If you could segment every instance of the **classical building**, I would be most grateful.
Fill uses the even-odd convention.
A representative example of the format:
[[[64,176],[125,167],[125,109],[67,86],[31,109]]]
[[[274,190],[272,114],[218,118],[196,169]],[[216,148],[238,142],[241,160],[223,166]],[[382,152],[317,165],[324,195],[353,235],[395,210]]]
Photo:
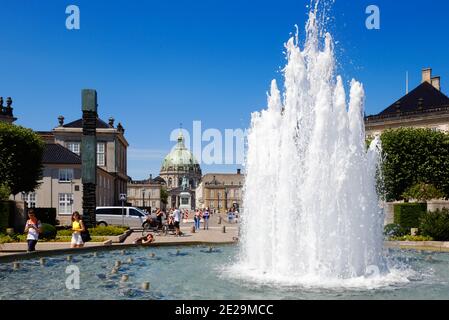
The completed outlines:
[[[441,92],[441,84],[440,77],[436,77],[432,76],[432,69],[422,69],[422,81],[419,86],[398,100],[382,112],[376,115],[369,116],[365,118],[366,134],[371,137],[382,133],[384,130],[404,127],[427,128],[449,132],[449,98]]]
[[[196,208],[195,201],[195,191],[201,179],[202,175],[201,169],[199,164],[190,150],[186,148],[184,137],[181,131],[180,132],[178,138],[177,144],[165,158],[162,164],[160,172],[160,177],[165,181],[168,194],[168,208],[179,207],[180,203],[180,194],[184,191],[186,191],[190,193],[192,201],[192,208]],[[183,180],[189,182],[186,190],[182,187]]]
[[[17,120],[13,115],[12,101],[11,97],[8,97],[6,101],[6,107],[4,107],[4,102],[3,97],[0,97],[0,122],[4,122],[11,123],[15,122]]]
[[[57,213],[57,217],[61,224],[70,224],[71,214],[75,211],[82,212],[82,205],[83,185],[81,179],[81,157],[59,144],[53,143],[46,143],[43,156],[43,177],[38,188],[33,193],[22,194],[22,199],[26,202],[28,207],[43,208],[55,208]],[[99,167],[97,169],[97,188],[96,192],[97,206],[107,206],[114,203],[114,186],[115,176]]]
[[[208,208],[216,210],[219,212],[225,212],[234,207],[239,210],[242,207],[244,179],[246,179],[239,168],[236,174],[211,173],[204,175],[201,182],[196,189],[196,203],[198,208]]]
[[[97,127],[96,131],[97,139],[97,166],[110,174],[114,177],[112,200],[108,205],[120,205],[119,198],[119,194],[127,194],[127,185],[128,181],[127,168],[127,149],[129,145],[124,135],[125,130],[120,123],[115,127],[113,118],[110,118],[108,123],[100,119],[97,119]],[[58,144],[64,147],[79,156],[81,155],[81,143],[83,132],[81,119],[65,124],[63,116],[58,117],[59,125],[50,132],[41,132],[40,134],[46,142],[50,142]]]
[[[161,200],[161,191],[165,186],[165,181],[161,177],[153,178],[151,174],[148,179],[139,181],[130,180],[128,184],[127,191],[128,192],[127,197],[128,202],[131,206],[138,207],[145,210],[149,212],[153,212],[157,208],[165,208]]]

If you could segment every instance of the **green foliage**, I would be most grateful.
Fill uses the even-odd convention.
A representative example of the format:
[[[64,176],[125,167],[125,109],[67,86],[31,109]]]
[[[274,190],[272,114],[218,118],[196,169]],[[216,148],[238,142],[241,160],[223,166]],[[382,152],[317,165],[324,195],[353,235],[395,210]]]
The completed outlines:
[[[0,184],[0,201],[4,201],[8,200],[11,193],[11,191],[7,184]]]
[[[449,241],[449,211],[447,208],[442,210],[438,210],[434,212],[429,212],[421,218],[420,228],[420,232],[424,235],[429,236],[433,238],[437,241]]]
[[[384,187],[387,201],[403,200],[403,195],[406,190],[420,182],[433,185],[442,192],[445,198],[449,198],[449,135],[442,132],[429,129],[403,128],[402,129],[390,130],[384,132],[381,137],[383,157],[382,170]]]
[[[406,190],[402,196],[404,199],[411,200],[417,200],[421,202],[424,202],[429,201],[435,199],[440,199],[444,197],[444,194],[434,186],[430,184],[420,183],[419,183],[415,185]]]
[[[49,224],[43,223],[42,225],[42,229],[39,238],[46,241],[55,239],[57,235],[57,231],[55,227]]]
[[[9,220],[14,211],[14,207],[13,202],[7,201],[1,201],[0,199],[0,231],[4,231],[5,229],[9,227]]]
[[[401,204],[396,204],[394,207],[394,222],[402,228],[410,230],[412,228],[418,228],[420,224],[421,217],[425,215],[427,211],[427,204],[423,203],[405,203]]]
[[[54,226],[56,225],[56,208],[33,208],[34,211],[38,220],[44,223],[50,224]]]
[[[122,235],[127,229],[127,228],[112,226],[105,226],[107,227],[100,226],[102,227],[90,228],[89,227],[89,232],[92,237],[97,236],[97,237],[116,236]],[[73,231],[70,229],[66,229],[64,230],[58,230],[57,232],[57,236],[60,237],[68,237],[72,236]]]
[[[409,235],[405,235],[405,236],[396,237],[392,237],[391,236],[390,241],[410,241],[419,242],[430,241],[434,241],[434,239],[432,237],[420,235],[416,236]]]
[[[26,238],[27,236],[23,234],[15,234],[11,236],[9,235],[4,234],[0,234],[0,244],[10,243],[25,242],[26,242]]]
[[[30,192],[36,189],[38,182],[41,178],[42,172],[42,160],[44,148],[44,143],[40,137],[31,130],[11,124],[0,122],[0,182],[7,185],[10,189],[12,194],[17,194],[21,192]]]
[[[168,193],[166,189],[162,187],[160,191],[160,198],[162,203],[166,205],[168,202]]]
[[[388,237],[402,237],[410,233],[410,230],[402,227],[400,225],[396,224],[388,224],[390,225],[386,225],[384,229],[384,235]]]

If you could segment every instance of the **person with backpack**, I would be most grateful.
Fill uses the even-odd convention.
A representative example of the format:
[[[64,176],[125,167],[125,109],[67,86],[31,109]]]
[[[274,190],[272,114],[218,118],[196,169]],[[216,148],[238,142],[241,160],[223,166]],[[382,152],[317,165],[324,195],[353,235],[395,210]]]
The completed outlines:
[[[208,230],[209,228],[209,221],[210,215],[209,208],[208,208],[204,211],[203,216],[204,230]]]
[[[28,252],[34,252],[37,243],[39,238],[39,235],[42,231],[42,224],[37,218],[33,209],[28,210],[28,216],[29,218],[26,223],[25,229],[25,233],[27,233]]]
[[[79,213],[80,212],[74,212],[72,215],[72,228],[73,234],[72,232],[71,248],[82,248],[84,245],[82,234],[86,232],[86,229],[84,224]]]

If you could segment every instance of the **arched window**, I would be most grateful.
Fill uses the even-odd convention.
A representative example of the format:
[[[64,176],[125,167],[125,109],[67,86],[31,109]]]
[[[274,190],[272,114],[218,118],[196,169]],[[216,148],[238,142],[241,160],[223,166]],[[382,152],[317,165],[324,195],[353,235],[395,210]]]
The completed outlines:
[[[169,178],[168,183],[168,187],[172,187],[172,178]]]

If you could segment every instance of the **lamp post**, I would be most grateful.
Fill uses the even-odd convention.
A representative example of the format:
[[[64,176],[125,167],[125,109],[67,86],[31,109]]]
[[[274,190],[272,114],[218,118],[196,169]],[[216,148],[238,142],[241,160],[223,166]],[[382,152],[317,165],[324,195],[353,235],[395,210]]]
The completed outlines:
[[[152,211],[151,198],[151,197],[151,187],[148,193],[149,197],[149,212],[151,215]]]
[[[146,189],[143,189],[142,192],[142,208],[145,209],[145,195]]]
[[[220,213],[220,191],[217,191],[218,203],[218,213]]]
[[[226,212],[228,211],[228,207],[227,203],[228,199],[228,189],[226,186],[225,191],[225,208]]]

